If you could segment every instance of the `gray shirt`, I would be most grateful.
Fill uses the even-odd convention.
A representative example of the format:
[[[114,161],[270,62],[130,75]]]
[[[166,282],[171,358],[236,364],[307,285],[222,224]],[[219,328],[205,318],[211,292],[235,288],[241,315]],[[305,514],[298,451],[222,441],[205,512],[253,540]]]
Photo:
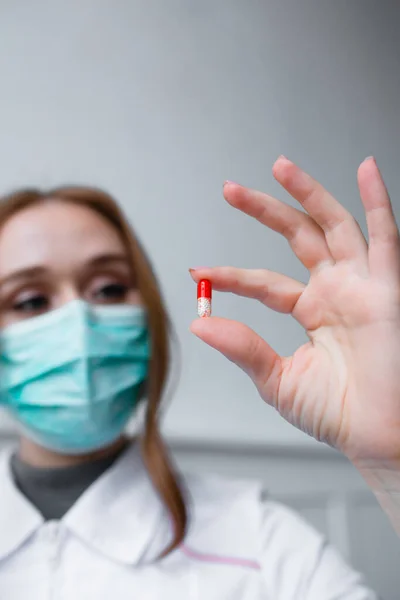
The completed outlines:
[[[78,465],[63,467],[51,468],[35,467],[27,464],[21,460],[17,453],[13,454],[11,458],[11,469],[14,480],[18,488],[27,499],[36,507],[46,520],[61,519],[65,514],[92,483],[104,473],[110,467],[125,448],[122,448],[112,455]]]

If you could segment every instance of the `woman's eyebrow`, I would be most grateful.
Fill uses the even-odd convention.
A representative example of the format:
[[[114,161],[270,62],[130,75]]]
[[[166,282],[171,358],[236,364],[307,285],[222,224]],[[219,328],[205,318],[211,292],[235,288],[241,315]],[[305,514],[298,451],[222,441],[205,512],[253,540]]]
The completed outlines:
[[[89,266],[100,266],[109,263],[120,263],[129,266],[130,262],[125,254],[118,252],[112,253],[106,253],[95,256],[88,261],[87,264]]]
[[[17,282],[24,279],[32,279],[39,276],[42,276],[48,272],[49,270],[42,266],[33,266],[18,270],[17,270],[7,275],[0,279],[0,287],[1,287],[7,284]]]
[[[0,279],[0,288],[7,284],[18,282],[25,279],[33,279],[36,277],[48,274],[49,270],[47,267],[38,265],[17,270],[7,275]],[[115,263],[119,263],[129,267],[130,266],[130,262],[124,253],[116,252],[112,253],[106,253],[97,255],[87,261],[86,266],[95,267]]]

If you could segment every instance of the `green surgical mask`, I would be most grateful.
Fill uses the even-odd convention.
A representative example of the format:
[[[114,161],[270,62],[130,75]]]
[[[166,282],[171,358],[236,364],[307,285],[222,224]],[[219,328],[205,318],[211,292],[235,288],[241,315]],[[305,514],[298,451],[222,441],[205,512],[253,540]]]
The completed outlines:
[[[0,333],[0,402],[16,421],[24,434],[43,447],[65,454],[77,454],[86,453],[106,446],[116,440],[122,433],[137,404],[143,384],[147,377],[150,352],[146,312],[142,307],[130,305],[94,306],[77,299],[56,310],[7,327]]]

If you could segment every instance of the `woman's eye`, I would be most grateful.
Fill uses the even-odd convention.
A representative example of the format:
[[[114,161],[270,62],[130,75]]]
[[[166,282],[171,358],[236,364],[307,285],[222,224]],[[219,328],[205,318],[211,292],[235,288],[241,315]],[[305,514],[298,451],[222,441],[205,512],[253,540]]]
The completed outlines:
[[[35,295],[22,300],[16,301],[13,306],[13,310],[18,312],[27,313],[34,313],[43,312],[49,309],[49,300],[45,296],[41,295]]]
[[[123,284],[115,283],[111,283],[103,286],[94,293],[94,297],[96,301],[103,301],[120,302],[124,301],[129,290],[128,286]]]

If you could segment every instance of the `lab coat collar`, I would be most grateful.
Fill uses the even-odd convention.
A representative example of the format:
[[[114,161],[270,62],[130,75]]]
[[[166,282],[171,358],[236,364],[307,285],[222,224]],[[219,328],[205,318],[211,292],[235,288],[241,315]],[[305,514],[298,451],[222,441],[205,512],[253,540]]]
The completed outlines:
[[[92,548],[115,561],[132,565],[142,562],[151,562],[159,556],[168,544],[170,527],[161,502],[152,484],[143,462],[138,442],[134,442],[104,474],[87,489],[62,520],[68,529]]]
[[[169,523],[161,503],[144,466],[138,443],[133,443],[106,472],[87,489],[61,520],[61,525],[93,549],[115,561],[132,565],[155,560],[169,543],[171,534]],[[44,523],[43,517],[29,501],[23,496],[14,483],[10,467],[10,459],[11,451],[4,451],[0,459],[0,560],[10,554],[20,546]]]
[[[40,526],[45,521],[39,512],[20,492],[17,488],[13,479],[10,464],[10,457],[13,450],[9,449],[2,452],[0,458],[0,560],[10,554],[27,540]]]

